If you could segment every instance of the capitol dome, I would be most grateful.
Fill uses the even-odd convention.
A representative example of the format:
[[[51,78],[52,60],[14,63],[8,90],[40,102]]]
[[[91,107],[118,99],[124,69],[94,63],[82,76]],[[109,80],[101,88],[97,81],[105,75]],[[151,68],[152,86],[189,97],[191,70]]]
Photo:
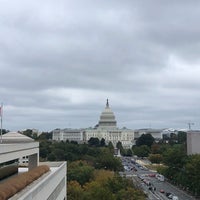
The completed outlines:
[[[104,129],[116,128],[117,123],[115,119],[115,116],[112,110],[110,109],[108,99],[107,100],[106,106],[103,112],[101,113],[100,118],[98,125],[99,128],[106,128]]]

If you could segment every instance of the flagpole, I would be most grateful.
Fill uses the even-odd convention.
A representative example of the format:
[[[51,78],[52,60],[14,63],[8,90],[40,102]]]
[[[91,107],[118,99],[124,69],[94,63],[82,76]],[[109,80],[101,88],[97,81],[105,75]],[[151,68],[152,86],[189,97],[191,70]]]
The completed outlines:
[[[1,138],[0,143],[2,143],[2,122],[3,108],[3,103],[1,103],[0,116],[1,114]]]

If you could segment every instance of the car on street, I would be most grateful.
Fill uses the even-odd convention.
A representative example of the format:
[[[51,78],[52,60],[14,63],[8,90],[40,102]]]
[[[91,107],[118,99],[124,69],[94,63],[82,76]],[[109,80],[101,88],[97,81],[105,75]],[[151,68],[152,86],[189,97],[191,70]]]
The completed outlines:
[[[174,196],[173,195],[172,200],[179,200],[178,196]]]
[[[167,191],[166,196],[168,199],[172,199],[173,196],[172,193],[168,192]]]
[[[155,174],[149,174],[149,177],[155,177]]]
[[[160,193],[164,193],[166,192],[162,189],[161,188]]]

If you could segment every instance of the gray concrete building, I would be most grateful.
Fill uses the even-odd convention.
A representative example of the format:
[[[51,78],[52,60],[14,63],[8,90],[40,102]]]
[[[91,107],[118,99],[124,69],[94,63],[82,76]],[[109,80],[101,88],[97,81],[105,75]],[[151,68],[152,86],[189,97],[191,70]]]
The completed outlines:
[[[200,154],[200,131],[198,130],[190,130],[192,131],[188,131],[187,134],[187,154],[189,155],[196,154]]]

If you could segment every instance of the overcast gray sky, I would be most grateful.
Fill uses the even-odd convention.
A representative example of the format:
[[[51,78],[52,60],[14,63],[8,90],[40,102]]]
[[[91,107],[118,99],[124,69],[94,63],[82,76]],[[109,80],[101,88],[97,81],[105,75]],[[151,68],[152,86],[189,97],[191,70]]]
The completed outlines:
[[[16,0],[12,1],[0,0],[0,101],[4,103],[3,118],[3,128],[16,131],[28,128],[34,128],[44,131],[49,131],[55,128],[80,128],[93,127],[98,123],[99,117],[105,106],[107,97],[118,122],[118,127],[137,128],[164,128],[168,127],[177,128],[188,128],[188,122],[194,122],[193,129],[200,129],[200,1],[177,0],[173,1],[130,0],[124,1],[108,0],[56,0]]]

